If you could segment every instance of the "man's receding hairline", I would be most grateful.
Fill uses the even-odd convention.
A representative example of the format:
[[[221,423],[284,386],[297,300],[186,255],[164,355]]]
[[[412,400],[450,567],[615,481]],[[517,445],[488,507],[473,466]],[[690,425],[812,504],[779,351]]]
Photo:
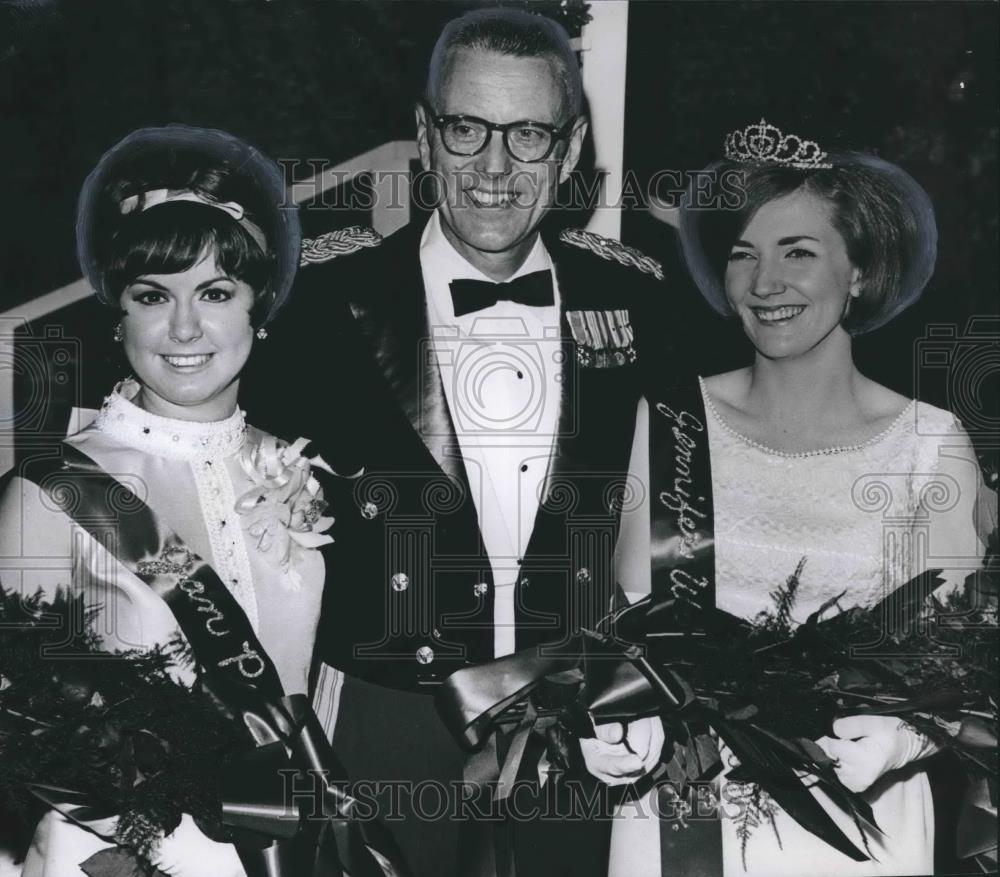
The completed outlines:
[[[561,96],[559,111],[559,117],[567,121],[582,112],[582,106],[578,111],[574,106],[572,85],[567,80],[569,73],[565,69],[564,61],[555,51],[546,51],[539,54],[523,55],[505,52],[490,47],[471,45],[454,45],[445,49],[441,66],[434,84],[435,94],[427,96],[436,98],[440,101],[450,78],[456,55],[461,52],[489,55],[523,61],[541,60],[546,62],[555,84]],[[444,108],[434,105],[434,111],[442,112]]]

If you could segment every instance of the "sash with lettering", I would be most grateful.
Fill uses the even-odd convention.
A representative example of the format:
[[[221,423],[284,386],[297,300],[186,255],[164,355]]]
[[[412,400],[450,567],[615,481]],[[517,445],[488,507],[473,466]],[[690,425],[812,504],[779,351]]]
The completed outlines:
[[[46,473],[28,474],[50,498],[168,604],[203,671],[203,682],[230,712],[242,718],[256,745],[244,762],[234,766],[233,779],[223,790],[223,821],[237,831],[236,847],[248,877],[407,877],[410,873],[389,831],[377,821],[359,818],[358,802],[345,792],[347,779],[305,694],[285,695],[275,667],[258,640],[244,612],[209,564],[196,554],[138,497],[77,449],[65,445],[61,469],[48,465]],[[115,541],[108,543],[107,522],[115,522]],[[289,777],[296,792],[294,802],[286,802]]]
[[[692,381],[666,388],[663,392],[646,394],[650,405],[649,443],[651,588],[654,599],[672,596],[708,609],[715,606],[714,518],[709,444],[704,402],[698,382]],[[661,868],[672,877],[717,877],[722,874],[722,837],[717,806],[718,788],[704,785],[687,790],[696,802],[669,800],[677,795],[671,785],[659,786]],[[707,734],[707,727],[691,730]]]

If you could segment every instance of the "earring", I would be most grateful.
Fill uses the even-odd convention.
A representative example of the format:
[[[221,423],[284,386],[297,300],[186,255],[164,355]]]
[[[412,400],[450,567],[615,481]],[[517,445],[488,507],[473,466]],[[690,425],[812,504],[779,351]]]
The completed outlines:
[[[121,323],[117,324],[113,331],[113,338],[114,342],[119,343],[123,342],[124,336]]]
[[[261,326],[256,332],[256,336],[259,340],[263,341],[268,337],[268,333],[265,327]]]

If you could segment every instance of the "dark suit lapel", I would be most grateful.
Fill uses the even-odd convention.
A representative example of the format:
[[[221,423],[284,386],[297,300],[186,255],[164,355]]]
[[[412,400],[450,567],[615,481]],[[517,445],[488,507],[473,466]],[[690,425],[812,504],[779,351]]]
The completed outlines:
[[[443,472],[468,488],[468,481],[431,340],[419,253],[423,224],[412,224],[389,238],[372,256],[373,269],[363,278],[364,288],[351,298],[351,309],[361,331],[370,344],[378,369],[417,437]],[[626,472],[634,427],[636,392],[635,366],[602,369],[581,367],[575,356],[576,347],[566,315],[571,310],[603,310],[613,292],[594,289],[593,258],[569,249],[556,240],[546,241],[559,284],[561,340],[564,352],[558,430],[542,496],[541,510],[558,500],[553,490],[561,480],[582,475]],[[547,543],[544,521],[561,526],[564,519],[558,514],[538,515],[527,553]]]
[[[545,554],[559,535],[550,528],[565,528],[566,518],[555,510],[565,502],[565,483],[575,483],[578,497],[582,488],[580,480],[612,479],[627,472],[633,436],[637,396],[635,366],[600,369],[581,365],[577,360],[576,347],[566,314],[574,310],[605,310],[611,296],[606,289],[599,303],[593,299],[592,264],[558,243],[547,241],[559,284],[561,337],[563,348],[559,425],[542,494],[542,500],[538,516],[528,547],[528,555]]]
[[[419,244],[423,229],[423,223],[414,223],[392,236],[374,256],[380,266],[374,277],[366,281],[366,290],[351,299],[351,309],[361,331],[371,344],[377,366],[414,431],[443,472],[467,486],[465,470],[447,403],[428,324],[426,300],[419,257]]]

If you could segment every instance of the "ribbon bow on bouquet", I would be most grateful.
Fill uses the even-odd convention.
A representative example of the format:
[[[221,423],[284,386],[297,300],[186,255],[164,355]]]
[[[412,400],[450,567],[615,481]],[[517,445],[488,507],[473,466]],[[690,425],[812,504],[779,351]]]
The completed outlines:
[[[575,769],[568,738],[592,736],[591,724],[625,723],[656,714],[663,718],[672,759],[653,772],[653,780],[666,778],[683,787],[689,781],[712,778],[722,770],[718,754],[698,730],[710,726],[740,761],[740,781],[755,782],[802,826],[857,862],[868,859],[833,821],[809,790],[816,783],[845,811],[878,831],[870,805],[840,782],[821,750],[806,740],[785,739],[753,721],[755,709],[727,715],[711,699],[698,696],[683,675],[685,666],[694,666],[720,642],[748,634],[748,624],[715,608],[704,609],[685,600],[651,595],[612,614],[594,630],[583,630],[568,642],[523,650],[488,663],[456,671],[442,684],[437,696],[438,712],[456,741],[470,753],[465,778],[494,790],[494,798],[501,799],[511,791],[514,779],[522,772],[531,733],[545,734],[549,764],[562,771]],[[498,759],[497,732],[512,728],[504,758]]]
[[[222,822],[233,830],[248,877],[301,877],[306,874],[328,877],[410,877],[411,873],[391,833],[377,820],[366,816],[348,790],[348,779],[305,695],[295,694],[274,701],[249,698],[243,709],[243,720],[258,745],[228,766],[222,790]],[[229,692],[230,703],[239,696]]]

